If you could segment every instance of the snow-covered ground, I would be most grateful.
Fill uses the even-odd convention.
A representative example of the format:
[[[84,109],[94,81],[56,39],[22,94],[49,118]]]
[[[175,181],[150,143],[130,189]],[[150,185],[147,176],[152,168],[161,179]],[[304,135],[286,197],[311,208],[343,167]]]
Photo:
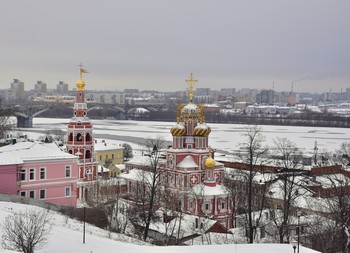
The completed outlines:
[[[90,225],[87,226],[86,243],[82,244],[82,223],[74,220],[67,219],[63,216],[50,211],[52,215],[53,229],[50,236],[48,246],[36,252],[86,252],[90,253],[103,252],[142,252],[163,253],[180,251],[179,247],[174,246],[168,247],[161,247],[149,245],[137,240],[118,234],[112,234],[110,239],[107,232]],[[95,138],[104,139],[118,145],[126,142],[131,143],[134,150],[143,148],[137,143],[141,143],[146,139],[160,136],[169,141],[173,140],[170,131],[174,122],[123,121],[107,120],[92,120]],[[350,129],[334,128],[293,127],[279,126],[262,126],[263,133],[266,138],[267,144],[272,145],[275,138],[280,137],[285,137],[291,140],[306,151],[312,152],[316,140],[320,149],[336,150],[343,141],[350,141]],[[212,131],[209,137],[209,142],[212,147],[225,152],[230,152],[239,149],[239,143],[243,142],[242,134],[248,126],[236,124],[210,124]],[[203,253],[217,251],[234,253],[245,252],[293,252],[292,246],[285,244],[226,244],[224,245],[209,245],[185,246],[181,247],[181,252],[199,252]],[[34,118],[34,127],[30,129],[19,129],[20,135],[26,135],[31,139],[36,139],[49,129],[66,129],[70,119],[60,119]],[[0,223],[2,223],[7,215],[15,210],[24,210],[29,207],[24,205],[5,202],[0,202]],[[311,253],[316,251],[301,247],[300,253]],[[5,252],[0,247],[0,252]]]
[[[241,244],[182,246],[153,246],[138,240],[121,235],[113,233],[110,240],[107,232],[90,225],[86,225],[86,244],[82,243],[82,236],[83,226],[81,222],[70,219],[66,219],[66,217],[51,210],[50,215],[53,227],[48,237],[48,242],[47,246],[34,252],[43,253],[60,253],[64,252],[85,253],[104,253],[115,252],[132,253],[136,252],[149,253],[175,253],[179,251],[183,253],[207,253],[211,252],[232,253],[253,253],[257,252],[262,253],[270,253],[293,252],[292,246],[288,244]],[[40,208],[38,207],[6,202],[0,202],[0,224],[4,222],[5,217],[14,212],[25,211],[31,208]],[[317,252],[300,246],[300,253],[315,253]],[[0,246],[0,252],[13,252],[4,250]],[[0,229],[0,238],[2,233]]]
[[[303,149],[305,153],[312,153],[314,149],[316,140],[319,153],[324,150],[333,151],[339,148],[340,144],[346,141],[350,142],[350,128],[334,128],[312,127],[284,126],[272,126],[261,126],[263,134],[266,138],[266,144],[273,147],[273,141],[278,137],[282,138],[284,137],[296,143],[299,148]],[[175,122],[132,121],[130,120],[123,121],[113,120],[92,120],[95,137],[108,139],[119,140],[123,142],[140,143],[142,139],[153,138],[160,136],[166,140],[171,142],[172,138],[170,131]],[[225,153],[231,153],[239,148],[239,144],[245,140],[242,134],[247,129],[247,125],[235,124],[209,124],[212,129],[209,139],[210,146]],[[48,129],[55,129],[57,128],[65,130],[70,119],[34,118],[33,129],[21,129],[22,133],[27,134],[30,138],[34,138],[39,134],[34,134],[31,130],[43,132]]]

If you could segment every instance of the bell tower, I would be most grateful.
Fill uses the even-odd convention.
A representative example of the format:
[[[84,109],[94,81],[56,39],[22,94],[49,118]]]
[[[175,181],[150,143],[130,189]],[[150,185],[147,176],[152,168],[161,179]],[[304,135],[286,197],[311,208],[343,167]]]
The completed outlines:
[[[77,185],[78,189],[77,188],[78,199],[85,201],[89,194],[93,194],[94,188],[94,182],[96,182],[97,174],[97,166],[98,164],[95,159],[94,150],[93,131],[93,127],[87,115],[87,104],[85,100],[85,83],[83,79],[83,74],[87,72],[80,63],[80,77],[76,84],[76,96],[73,109],[74,113],[67,128],[67,135],[66,152],[75,155],[79,157],[78,167],[79,177]]]

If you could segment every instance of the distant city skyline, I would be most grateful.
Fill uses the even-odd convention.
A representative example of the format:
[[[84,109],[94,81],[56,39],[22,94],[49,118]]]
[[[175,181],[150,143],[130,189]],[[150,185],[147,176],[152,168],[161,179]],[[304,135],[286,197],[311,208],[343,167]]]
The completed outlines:
[[[84,77],[88,89],[123,90],[127,88],[135,88],[141,90],[173,91],[186,89],[188,85],[185,81],[192,71],[198,82],[194,88],[228,88],[273,89],[277,91],[291,91],[293,81],[294,92],[341,92],[350,87],[350,33],[348,32],[350,1],[302,0],[228,1],[193,0],[165,1],[158,0],[121,2],[109,0],[103,1],[63,0],[57,1],[34,0],[21,2],[4,0],[0,12],[0,26],[2,33],[0,44],[0,89],[7,89],[15,78],[24,82],[26,90],[32,89],[37,81],[41,80],[47,83],[47,89],[54,89],[59,81],[65,81],[72,90],[79,76],[79,66],[81,62],[90,73]]]

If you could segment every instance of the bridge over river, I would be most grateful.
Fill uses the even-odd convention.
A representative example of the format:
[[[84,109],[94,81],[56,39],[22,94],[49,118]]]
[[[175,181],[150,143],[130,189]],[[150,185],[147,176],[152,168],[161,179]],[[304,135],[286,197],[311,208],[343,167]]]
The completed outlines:
[[[45,113],[56,110],[67,110],[73,117],[73,104],[67,104],[59,103],[57,104],[38,104],[18,106],[12,107],[8,109],[14,109],[14,115],[17,119],[17,127],[26,128],[33,128],[33,118],[42,116]],[[130,115],[134,115],[137,108],[142,108],[148,111],[157,111],[161,109],[157,106],[151,105],[119,105],[96,103],[88,103],[88,112],[93,113],[99,115],[103,115],[107,110],[111,116],[117,119],[128,119]]]

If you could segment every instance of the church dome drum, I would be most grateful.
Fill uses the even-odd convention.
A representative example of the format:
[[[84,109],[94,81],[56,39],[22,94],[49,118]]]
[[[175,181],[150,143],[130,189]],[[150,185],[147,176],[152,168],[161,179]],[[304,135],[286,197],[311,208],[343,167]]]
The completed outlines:
[[[181,111],[181,118],[184,120],[199,120],[199,112],[198,107],[194,104],[190,102],[190,103],[183,107]]]

